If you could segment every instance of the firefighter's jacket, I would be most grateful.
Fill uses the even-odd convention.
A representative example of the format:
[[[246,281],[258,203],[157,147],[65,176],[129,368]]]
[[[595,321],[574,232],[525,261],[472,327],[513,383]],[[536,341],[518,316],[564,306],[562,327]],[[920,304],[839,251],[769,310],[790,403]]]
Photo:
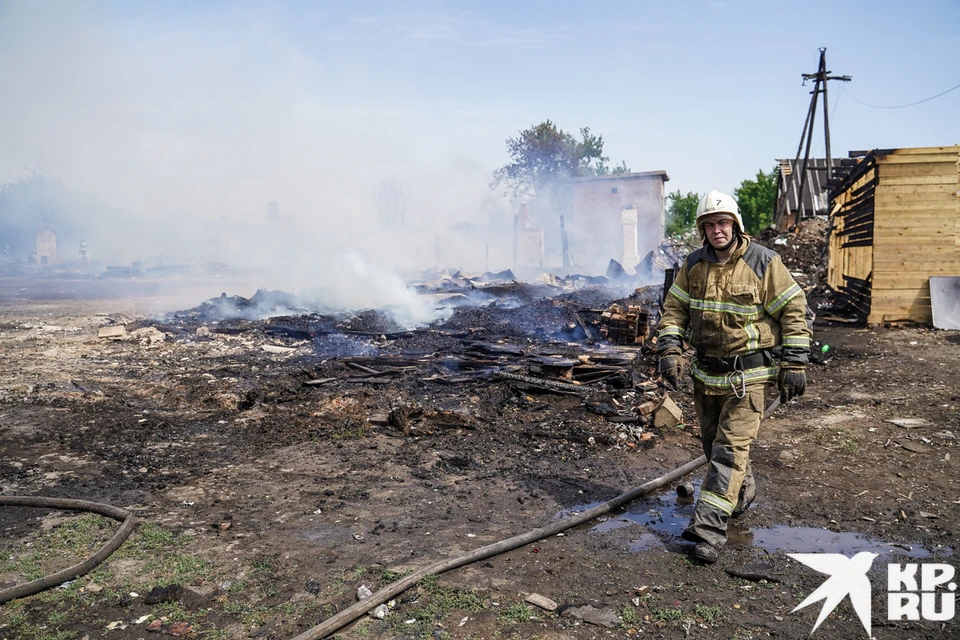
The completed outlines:
[[[743,370],[743,380],[746,384],[766,382],[776,378],[779,369],[772,357],[767,357],[777,346],[783,366],[803,367],[808,362],[811,336],[806,320],[806,300],[803,291],[790,274],[777,253],[752,242],[748,236],[741,236],[741,243],[727,264],[718,264],[714,249],[707,245],[695,251],[685,260],[665,298],[663,314],[659,324],[658,351],[661,355],[682,353],[684,337],[700,356],[713,356],[730,359],[760,352],[764,354],[763,363]],[[691,365],[691,373],[709,389],[730,388],[730,375],[710,369],[695,357]],[[757,356],[753,356],[749,361],[756,365]]]

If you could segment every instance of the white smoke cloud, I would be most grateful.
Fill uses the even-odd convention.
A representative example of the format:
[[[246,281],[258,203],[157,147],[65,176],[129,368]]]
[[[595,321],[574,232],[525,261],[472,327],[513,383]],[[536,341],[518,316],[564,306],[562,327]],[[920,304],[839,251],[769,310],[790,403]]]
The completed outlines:
[[[249,277],[248,295],[263,285],[295,292],[323,290],[335,303],[358,308],[391,304],[408,306],[410,319],[424,319],[430,314],[392,270],[417,270],[438,264],[477,270],[507,268],[513,218],[487,187],[491,169],[467,158],[437,158],[426,166],[422,151],[405,147],[395,129],[403,123],[350,110],[351,91],[366,92],[364,70],[332,49],[328,57],[307,49],[303,38],[291,37],[290,17],[273,8],[213,8],[192,12],[189,20],[165,13],[162,5],[137,15],[120,16],[95,3],[0,3],[0,82],[6,96],[0,103],[0,182],[23,174],[23,162],[37,159],[69,189],[96,195],[106,208],[128,212],[123,220],[92,221],[89,206],[81,212],[96,237],[87,238],[91,254],[114,265],[139,259],[163,264],[217,260],[266,270],[266,275]],[[404,187],[407,217],[401,222],[387,220],[375,201],[379,184],[392,180]],[[281,221],[267,222],[267,202],[279,201]]]

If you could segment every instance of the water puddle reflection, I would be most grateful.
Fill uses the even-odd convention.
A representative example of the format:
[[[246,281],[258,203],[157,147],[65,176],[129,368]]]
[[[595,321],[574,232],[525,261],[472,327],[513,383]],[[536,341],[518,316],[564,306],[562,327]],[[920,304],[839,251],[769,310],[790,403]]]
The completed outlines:
[[[923,559],[931,556],[932,551],[922,546],[886,542],[870,538],[856,532],[838,532],[820,528],[779,525],[768,527],[745,528],[734,522],[728,527],[728,544],[734,546],[746,546],[760,548],[769,552],[808,553],[824,552],[851,555],[861,551],[871,551],[885,555]],[[679,498],[672,492],[665,492],[660,495],[632,503],[629,511],[608,515],[606,520],[588,530],[590,534],[601,534],[626,527],[641,526],[647,530],[627,544],[629,552],[639,552],[662,546],[665,541],[676,541],[692,516],[695,503],[693,498]],[[953,549],[944,547],[933,550],[940,557],[953,555]],[[562,516],[582,511],[599,503],[562,511]]]

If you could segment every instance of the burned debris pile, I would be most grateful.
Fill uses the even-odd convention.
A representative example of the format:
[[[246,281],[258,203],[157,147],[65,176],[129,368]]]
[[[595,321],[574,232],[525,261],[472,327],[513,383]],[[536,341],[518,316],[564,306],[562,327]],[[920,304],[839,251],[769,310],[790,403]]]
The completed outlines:
[[[313,313],[302,299],[282,292],[259,291],[251,299],[224,295],[164,319],[159,326],[172,343],[203,348],[212,354],[229,354],[234,363],[256,370],[257,389],[246,388],[236,402],[222,402],[230,393],[217,395],[219,407],[244,411],[262,403],[289,402],[292,397],[318,400],[327,408],[319,414],[331,421],[331,429],[342,428],[344,416],[329,407],[360,392],[365,399],[361,413],[350,414],[350,424],[419,436],[452,429],[518,431],[523,438],[547,438],[591,445],[634,447],[656,443],[657,430],[675,426],[683,420],[681,410],[665,393],[657,374],[654,338],[662,286],[643,287],[620,299],[607,288],[548,284],[499,283],[481,289],[493,301],[482,305],[470,298],[476,282],[463,278],[460,292],[452,288],[453,278],[441,284],[442,293],[464,293],[464,304],[451,307],[441,296],[438,308],[446,313],[431,324],[413,329],[400,326],[386,310],[331,314]]]
[[[814,217],[802,221],[791,230],[782,232],[769,228],[760,234],[756,241],[777,252],[798,283],[808,292],[819,289],[826,283],[826,248],[828,221],[821,217]]]

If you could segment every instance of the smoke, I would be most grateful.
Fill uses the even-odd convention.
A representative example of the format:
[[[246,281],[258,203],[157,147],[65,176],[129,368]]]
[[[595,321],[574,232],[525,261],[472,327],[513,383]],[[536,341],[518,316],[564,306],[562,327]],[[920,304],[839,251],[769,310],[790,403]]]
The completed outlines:
[[[59,255],[66,263],[76,258],[81,240],[99,266],[141,263],[146,268],[186,264],[196,274],[212,263],[233,267],[229,293],[248,297],[259,289],[282,290],[307,297],[313,305],[330,311],[389,306],[405,326],[435,319],[433,301],[425,301],[403,283],[422,270],[449,268],[477,273],[513,267],[515,210],[488,186],[493,168],[470,156],[468,137],[450,136],[451,126],[466,130],[489,115],[455,102],[425,105],[396,99],[418,81],[416,44],[365,32],[378,27],[355,16],[334,16],[323,7],[270,5],[227,7],[70,2],[14,3],[0,1],[0,127],[0,184],[28,175],[25,163],[52,185],[35,198],[0,200],[0,232],[16,235],[16,257],[25,261],[34,247],[37,229],[44,219],[57,234]],[[618,249],[613,235],[599,250],[573,242],[573,271],[599,273]],[[561,264],[558,209],[543,218],[548,266]],[[380,39],[389,40],[391,75],[380,72],[385,53],[365,50]],[[443,108],[446,129],[430,121]]]
[[[402,325],[408,327],[426,324],[438,318],[438,314],[430,299],[420,296],[408,287],[396,273],[383,266],[369,263],[357,253],[347,253],[331,265],[330,277],[322,287],[306,290],[301,298],[322,310],[357,309],[384,307],[391,311],[395,320]]]
[[[3,142],[0,146],[0,184],[24,176],[24,163],[40,163],[46,175],[59,185],[57,197],[0,210],[0,220],[29,212],[17,235],[36,234],[40,209],[55,210],[62,256],[74,257],[81,239],[88,243],[90,256],[107,264],[198,264],[211,261],[256,268],[241,296],[264,286],[323,297],[326,306],[352,308],[398,304],[414,323],[429,317],[427,306],[405,287],[400,274],[437,266],[479,270],[509,268],[513,216],[487,186],[491,169],[468,157],[432,157],[401,142],[409,138],[402,118],[391,118],[389,100],[377,114],[350,105],[369,101],[378,90],[363,83],[375,75],[339,55],[328,31],[317,46],[291,26],[291,17],[278,7],[196,9],[186,18],[160,5],[131,15],[105,4],[65,2],[56,4],[0,3],[0,81],[5,97],[0,103]],[[279,203],[279,216],[267,217],[268,202]]]

